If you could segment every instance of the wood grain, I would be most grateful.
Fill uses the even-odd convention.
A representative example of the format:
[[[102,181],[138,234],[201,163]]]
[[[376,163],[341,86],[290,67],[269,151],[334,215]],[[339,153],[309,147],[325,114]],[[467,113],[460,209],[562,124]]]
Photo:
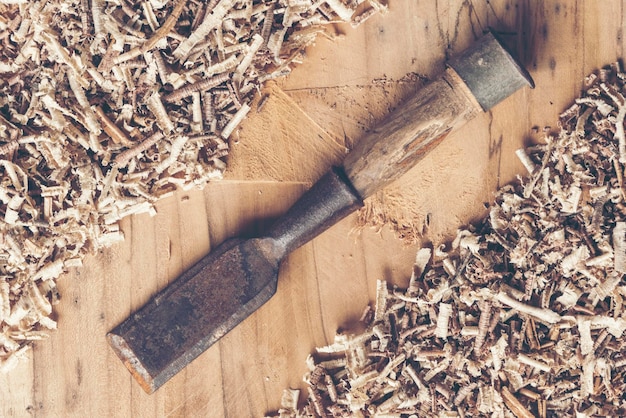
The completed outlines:
[[[278,408],[283,387],[301,387],[306,357],[314,347],[331,342],[337,327],[349,327],[373,298],[376,280],[382,278],[406,286],[417,244],[446,242],[459,226],[485,214],[483,203],[491,201],[495,188],[513,180],[523,169],[513,151],[536,138],[531,127],[555,129],[558,114],[579,94],[584,75],[623,56],[625,17],[623,1],[484,0],[391,1],[388,15],[374,17],[359,29],[340,27],[341,38],[333,42],[322,39],[308,52],[307,61],[276,87],[268,114],[251,112],[249,129],[266,131],[261,135],[241,133],[233,149],[229,180],[212,184],[204,189],[180,193],[159,203],[156,217],[136,216],[123,221],[125,242],[87,258],[82,266],[61,278],[62,301],[55,309],[60,328],[47,340],[40,342],[13,374],[0,377],[0,417],[259,417]],[[389,227],[357,229],[358,217],[352,215],[288,257],[281,270],[278,291],[273,299],[151,397],[144,394],[106,344],[104,334],[213,246],[230,236],[256,233],[288,207],[332,163],[341,157],[344,145],[350,146],[407,96],[441,71],[446,58],[468,46],[488,25],[501,32],[509,45],[518,49],[537,86],[534,91],[523,90],[453,134],[406,175],[367,202],[371,221],[375,217],[425,234],[410,246],[397,239]]]

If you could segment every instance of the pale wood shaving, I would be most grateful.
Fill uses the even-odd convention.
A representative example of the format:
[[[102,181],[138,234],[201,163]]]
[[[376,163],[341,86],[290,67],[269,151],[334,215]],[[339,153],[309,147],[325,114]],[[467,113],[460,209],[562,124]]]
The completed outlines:
[[[288,416],[433,417],[549,417],[626,416],[626,360],[626,314],[624,310],[626,259],[626,195],[624,191],[624,101],[626,75],[616,63],[587,78],[585,93],[560,116],[560,131],[538,144],[517,152],[528,174],[499,191],[486,220],[460,231],[447,252],[441,248],[420,251],[407,290],[389,289],[379,282],[374,314],[363,315],[367,330],[362,334],[339,333],[333,350],[318,351],[310,363],[311,373],[331,378],[337,391],[332,400],[317,380],[305,379],[317,394],[316,409],[306,406]],[[358,363],[351,360],[355,353],[360,353]]]
[[[8,371],[24,353],[29,341],[43,338],[42,330],[54,328],[51,303],[58,300],[55,280],[67,269],[79,266],[84,255],[124,239],[118,223],[122,217],[140,213],[155,214],[154,202],[178,189],[200,186],[211,180],[221,178],[229,148],[228,139],[234,135],[264,81],[286,75],[320,33],[326,33],[324,27],[339,21],[357,24],[374,11],[385,11],[382,5],[372,0],[320,2],[309,0],[224,0],[207,2],[192,0],[95,0],[43,1],[0,1],[0,215],[0,370]]]

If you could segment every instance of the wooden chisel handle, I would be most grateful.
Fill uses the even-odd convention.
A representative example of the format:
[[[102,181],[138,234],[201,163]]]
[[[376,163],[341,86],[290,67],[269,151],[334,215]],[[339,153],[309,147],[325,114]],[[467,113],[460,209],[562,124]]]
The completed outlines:
[[[349,179],[362,198],[367,198],[403,175],[450,133],[480,112],[487,110],[525,85],[533,86],[532,80],[528,74],[512,57],[492,33],[488,33],[471,48],[451,61],[443,74],[426,85],[393,112],[377,127],[361,140],[346,158],[343,165]]]
[[[525,85],[534,87],[531,77],[508,52],[492,33],[488,33],[469,49],[451,61],[443,74],[427,84],[389,115],[381,124],[366,135],[346,157],[343,167],[334,168],[315,184],[269,231],[274,254],[278,259],[307,242],[362,205],[362,200],[368,197],[403,175],[447,136],[452,131],[462,125],[481,111],[486,111]]]
[[[428,84],[385,119],[383,123],[368,133],[347,156],[343,164],[347,176],[362,198],[367,198],[402,176],[435,147],[454,129],[472,118],[481,111],[481,107],[453,69],[447,68],[444,74]]]

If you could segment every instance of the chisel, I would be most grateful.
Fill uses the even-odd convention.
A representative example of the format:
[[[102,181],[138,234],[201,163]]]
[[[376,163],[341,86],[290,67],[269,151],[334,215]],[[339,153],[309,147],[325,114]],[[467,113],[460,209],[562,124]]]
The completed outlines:
[[[146,392],[152,393],[228,332],[271,298],[276,292],[280,262],[284,257],[360,207],[365,199],[403,175],[448,135],[480,112],[488,110],[524,86],[534,87],[533,80],[525,69],[506,49],[493,32],[488,32],[469,48],[449,62],[444,72],[403,103],[378,126],[363,137],[346,157],[342,166],[333,168],[297,201],[291,209],[272,226],[265,236],[248,240],[234,239],[226,241],[184,273],[180,277],[107,335],[109,343]]]

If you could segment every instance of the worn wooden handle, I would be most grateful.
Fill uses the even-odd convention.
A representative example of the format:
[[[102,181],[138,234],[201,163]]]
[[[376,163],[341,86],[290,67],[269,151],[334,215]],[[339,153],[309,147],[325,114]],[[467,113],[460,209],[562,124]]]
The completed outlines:
[[[526,70],[510,53],[493,32],[488,32],[474,45],[450,61],[448,69],[441,75],[429,83],[392,113],[381,124],[358,143],[356,147],[347,157],[344,164],[346,174],[362,198],[366,198],[403,175],[450,133],[482,110],[488,110],[524,86],[534,87],[534,82]]]
[[[380,125],[359,141],[356,147],[349,153],[344,162],[344,169],[351,182],[362,198],[366,198],[400,177],[405,173],[438,144],[454,129],[473,117],[483,109],[456,72],[450,67],[442,75],[428,84],[388,116]]]

